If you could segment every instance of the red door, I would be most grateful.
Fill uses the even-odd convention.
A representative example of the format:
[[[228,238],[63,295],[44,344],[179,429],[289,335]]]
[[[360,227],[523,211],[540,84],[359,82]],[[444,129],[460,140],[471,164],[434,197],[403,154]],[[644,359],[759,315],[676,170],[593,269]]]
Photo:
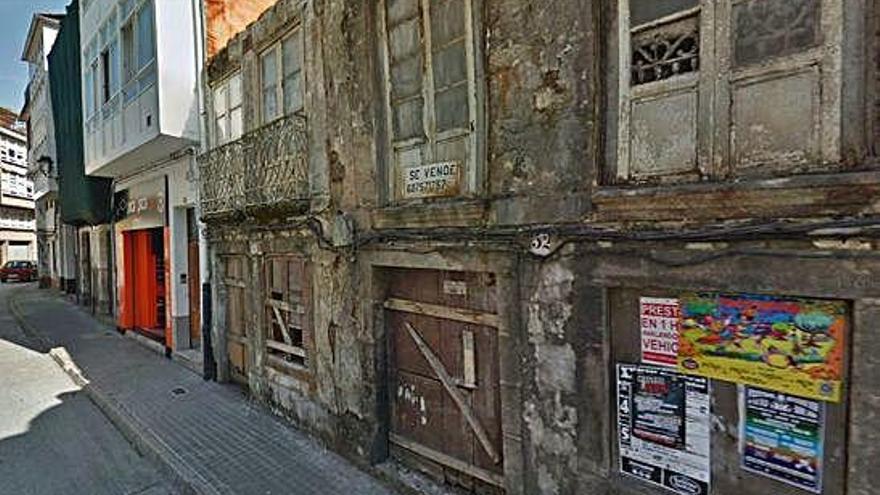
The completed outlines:
[[[120,313],[120,323],[123,328],[140,330],[164,342],[165,312],[164,262],[162,229],[148,229],[144,230],[127,231],[123,233],[123,261],[125,278],[122,289],[123,302]]]

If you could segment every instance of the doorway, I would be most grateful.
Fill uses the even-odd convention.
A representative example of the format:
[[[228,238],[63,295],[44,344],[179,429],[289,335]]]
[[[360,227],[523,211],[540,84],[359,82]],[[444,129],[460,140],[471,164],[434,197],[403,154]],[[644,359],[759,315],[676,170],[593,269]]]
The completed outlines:
[[[489,273],[456,272],[416,269],[391,269],[386,272],[388,287],[384,316],[389,348],[390,433],[389,437],[392,455],[402,462],[427,473],[442,481],[482,493],[501,493],[503,484],[503,464],[498,344],[498,321],[494,275]]]
[[[131,329],[139,332],[154,340],[165,343],[166,313],[166,297],[164,231],[161,227],[149,229],[127,231],[123,232],[123,261],[125,278],[122,289],[122,305],[120,313],[121,326],[126,329]]]
[[[201,347],[201,292],[200,267],[200,257],[198,235],[198,226],[194,208],[187,208],[187,272],[189,311],[189,328],[190,348],[197,349]]]

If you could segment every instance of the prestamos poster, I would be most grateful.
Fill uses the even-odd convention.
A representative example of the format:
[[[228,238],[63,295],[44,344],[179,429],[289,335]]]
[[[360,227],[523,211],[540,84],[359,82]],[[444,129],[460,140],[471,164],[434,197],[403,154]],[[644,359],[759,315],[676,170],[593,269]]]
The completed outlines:
[[[679,335],[678,368],[681,372],[753,386],[820,400],[839,402],[842,380],[842,366],[848,311],[846,303],[841,301],[749,295],[695,294],[681,297],[681,323]]]
[[[817,401],[750,387],[740,387],[740,448],[742,469],[763,475],[814,493],[822,493],[822,466],[824,439],[824,403]]]
[[[641,297],[640,304],[641,363],[673,367],[677,366],[677,358],[679,342],[679,334],[678,330],[680,318],[679,301],[674,298],[664,298]]]
[[[683,495],[708,495],[710,483],[710,409],[709,382],[706,378],[683,375],[667,368],[624,364],[617,364],[618,434],[621,472]]]

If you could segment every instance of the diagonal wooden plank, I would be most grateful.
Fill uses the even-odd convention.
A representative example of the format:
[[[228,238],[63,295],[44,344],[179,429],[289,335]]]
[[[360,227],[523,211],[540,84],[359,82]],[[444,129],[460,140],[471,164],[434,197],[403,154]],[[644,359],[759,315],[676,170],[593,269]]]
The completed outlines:
[[[418,332],[410,323],[405,321],[404,325],[419,350],[425,358],[458,408],[477,437],[481,445],[489,457],[496,463],[501,461],[500,455],[495,449],[486,431],[476,416],[473,410],[466,402],[460,391],[456,387],[455,381],[449,374],[439,358],[430,348]]]
[[[294,345],[288,331],[287,325],[282,314],[278,307],[272,305],[272,309],[275,316],[281,329],[282,334],[283,338],[285,344],[290,345]]]

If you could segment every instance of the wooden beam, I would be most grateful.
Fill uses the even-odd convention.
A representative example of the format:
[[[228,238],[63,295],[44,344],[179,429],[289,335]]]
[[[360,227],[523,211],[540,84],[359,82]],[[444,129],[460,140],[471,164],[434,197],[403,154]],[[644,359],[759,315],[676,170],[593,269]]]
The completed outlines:
[[[497,464],[501,461],[501,456],[495,449],[487,433],[474,412],[456,386],[455,380],[449,375],[441,361],[433,352],[415,328],[408,322],[404,322],[407,331],[431,367],[473,431],[487,455]]]
[[[421,456],[461,472],[474,478],[479,479],[487,483],[500,487],[504,487],[504,477],[500,475],[475,466],[443,453],[417,443],[402,436],[393,433],[389,433],[389,441],[394,444],[400,447],[413,452]]]
[[[279,351],[289,354],[305,358],[306,356],[306,351],[301,347],[286,344],[270,340],[267,340],[266,343],[267,348],[273,349]]]
[[[236,279],[226,278],[223,282],[224,286],[230,287],[246,289],[246,285],[243,281]]]
[[[497,328],[501,328],[501,322],[498,315],[460,308],[456,308],[396,298],[390,298],[383,303],[385,308],[392,310],[424,315],[439,318],[452,320],[477,325]]]
[[[280,327],[284,343],[288,345],[292,345],[292,340],[289,334],[286,322],[280,310],[276,307],[272,306],[273,313]]]

